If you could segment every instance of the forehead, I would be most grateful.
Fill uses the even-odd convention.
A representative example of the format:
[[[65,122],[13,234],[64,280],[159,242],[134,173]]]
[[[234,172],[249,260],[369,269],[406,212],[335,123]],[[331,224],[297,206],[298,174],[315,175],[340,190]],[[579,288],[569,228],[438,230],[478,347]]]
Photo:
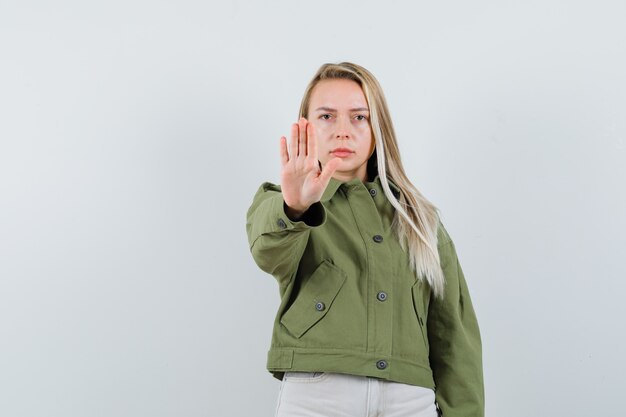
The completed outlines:
[[[354,81],[346,79],[331,79],[319,81],[311,93],[309,108],[313,110],[321,106],[339,109],[344,108],[368,108],[367,101],[362,89],[358,83]]]

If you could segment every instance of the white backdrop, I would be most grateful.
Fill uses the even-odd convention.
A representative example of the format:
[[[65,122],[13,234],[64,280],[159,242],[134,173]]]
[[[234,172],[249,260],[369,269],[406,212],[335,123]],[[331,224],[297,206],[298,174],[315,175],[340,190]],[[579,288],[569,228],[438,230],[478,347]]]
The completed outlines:
[[[441,210],[470,286],[483,337],[487,417],[622,415],[626,371],[624,352],[626,221],[626,4],[622,1],[404,1],[229,2],[120,0],[104,2],[0,1],[0,415],[4,417],[272,416],[279,383],[264,369],[272,322],[279,301],[276,281],[257,268],[248,252],[244,215],[261,181],[279,181],[278,139],[294,120],[306,84],[321,63],[351,60],[376,74],[386,92],[409,177]]]

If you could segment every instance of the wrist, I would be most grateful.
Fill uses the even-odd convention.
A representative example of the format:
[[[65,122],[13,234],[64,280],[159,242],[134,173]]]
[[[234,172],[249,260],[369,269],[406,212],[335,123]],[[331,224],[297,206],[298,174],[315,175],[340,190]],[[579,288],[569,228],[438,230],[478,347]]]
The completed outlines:
[[[298,208],[292,207],[284,203],[284,209],[285,213],[292,221],[296,221],[300,219],[304,214],[307,211],[308,207],[306,208]]]

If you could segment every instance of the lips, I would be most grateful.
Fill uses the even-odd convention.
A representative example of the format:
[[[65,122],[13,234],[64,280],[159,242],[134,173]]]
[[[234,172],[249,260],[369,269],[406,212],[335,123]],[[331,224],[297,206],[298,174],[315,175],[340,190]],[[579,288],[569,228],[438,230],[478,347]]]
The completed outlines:
[[[344,157],[349,156],[353,154],[353,152],[351,149],[345,148],[336,148],[331,151],[331,155],[332,154],[338,157]]]

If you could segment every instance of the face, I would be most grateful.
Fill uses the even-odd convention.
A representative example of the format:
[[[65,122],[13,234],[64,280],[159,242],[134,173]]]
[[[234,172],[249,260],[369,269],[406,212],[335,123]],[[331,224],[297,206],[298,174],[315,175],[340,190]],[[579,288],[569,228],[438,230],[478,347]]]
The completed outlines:
[[[359,84],[351,80],[341,79],[319,81],[312,91],[309,102],[308,119],[315,127],[318,145],[318,158],[324,168],[328,161],[338,157],[342,161],[333,177],[343,182],[358,178],[363,181],[367,181],[367,162],[374,150],[375,144],[371,133],[369,108],[363,92]]]

